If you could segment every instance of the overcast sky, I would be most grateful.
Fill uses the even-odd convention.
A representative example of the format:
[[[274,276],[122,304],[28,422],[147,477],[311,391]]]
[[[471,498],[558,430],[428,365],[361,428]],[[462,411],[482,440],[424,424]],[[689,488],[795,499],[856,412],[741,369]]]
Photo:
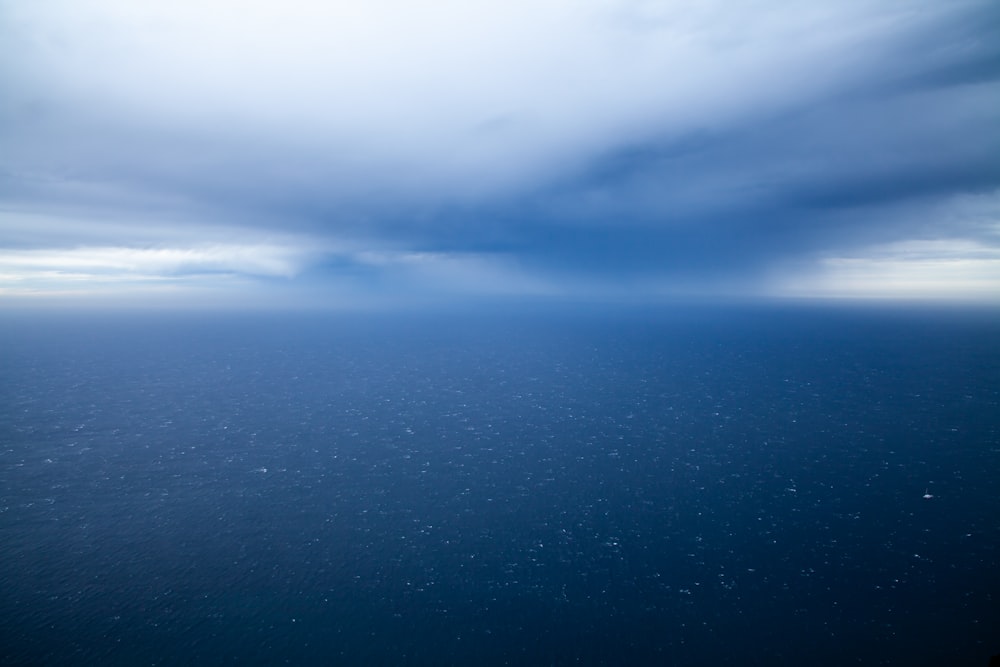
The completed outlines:
[[[0,0],[0,304],[88,302],[360,306],[503,296],[614,300],[733,297],[926,297],[1000,300],[1000,5],[994,0],[744,0],[455,0],[367,0],[360,2],[217,0]]]

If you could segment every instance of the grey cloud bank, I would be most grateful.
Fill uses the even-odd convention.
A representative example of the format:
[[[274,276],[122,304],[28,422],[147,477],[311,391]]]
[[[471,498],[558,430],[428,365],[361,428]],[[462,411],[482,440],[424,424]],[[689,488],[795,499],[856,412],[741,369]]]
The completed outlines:
[[[394,294],[587,296],[694,294],[1000,298],[1000,10],[992,2],[478,2],[265,3],[220,1],[163,4],[55,0],[41,3],[0,2],[0,33],[9,55],[0,66],[0,275],[0,299],[36,299],[55,294],[137,294],[153,281],[196,299],[208,288],[251,303],[297,293],[318,306],[392,299]]]

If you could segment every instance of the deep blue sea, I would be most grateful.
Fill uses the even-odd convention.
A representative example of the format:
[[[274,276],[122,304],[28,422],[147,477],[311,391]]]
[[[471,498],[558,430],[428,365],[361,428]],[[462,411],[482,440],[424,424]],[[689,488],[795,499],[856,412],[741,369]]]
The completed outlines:
[[[1000,313],[993,311],[755,306],[719,308],[545,309],[391,314],[7,313],[0,315],[0,663],[15,665],[969,665],[984,667],[1000,647]]]

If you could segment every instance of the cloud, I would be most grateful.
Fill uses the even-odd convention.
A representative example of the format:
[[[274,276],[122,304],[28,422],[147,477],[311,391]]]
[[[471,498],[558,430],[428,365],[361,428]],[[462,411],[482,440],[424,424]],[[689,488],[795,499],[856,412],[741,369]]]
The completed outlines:
[[[327,282],[339,282],[330,293],[337,296],[334,305],[349,297],[350,304],[366,301],[366,292],[357,286],[357,275],[377,273],[382,293],[367,294],[383,303],[399,303],[400,299],[426,294],[439,296],[498,295],[551,295],[559,293],[560,286],[520,267],[508,257],[479,253],[432,253],[328,246],[321,251],[318,245],[298,245],[219,243],[208,245],[154,248],[93,246],[35,249],[0,249],[0,297],[41,297],[90,296],[102,293],[109,297],[168,293],[195,297],[208,291],[217,295],[219,291],[254,290],[258,292],[272,290],[278,281],[287,284],[306,272],[325,276]],[[313,296],[317,305],[325,302],[320,293]]]
[[[207,0],[152,4],[109,0],[54,0],[20,3],[0,1],[0,37],[14,56],[0,63],[0,246],[50,263],[31,270],[67,276],[86,255],[106,263],[81,272],[185,281],[282,281],[288,289],[339,290],[346,279],[355,291],[510,293],[630,292],[638,285],[684,286],[698,293],[714,285],[755,285],[790,264],[867,257],[871,249],[911,241],[960,239],[989,246],[988,234],[961,209],[963,198],[992,193],[1000,186],[1000,46],[993,37],[1000,12],[989,0],[785,2],[603,0],[518,2],[430,0],[338,3]]]
[[[136,297],[169,294],[193,296],[210,288],[217,290],[247,289],[263,279],[291,279],[309,262],[311,252],[303,248],[269,245],[215,244],[195,247],[146,248],[122,247],[90,247],[0,250],[0,296],[9,298],[39,297],[58,298],[72,296]]]
[[[822,252],[778,266],[761,284],[762,293],[780,296],[841,298],[963,299],[1000,303],[1000,191],[989,194],[957,197],[923,213],[927,220],[921,221],[914,211],[910,211],[908,228],[925,236],[852,247],[845,252]],[[966,236],[938,236],[941,230]]]
[[[68,250],[19,250],[0,252],[0,265],[12,272],[53,271],[70,270],[95,275],[122,274],[139,276],[174,275],[214,272],[232,272],[253,275],[291,277],[297,272],[302,253],[301,249],[261,246],[217,245],[197,248],[130,248],[120,247],[76,248]]]
[[[29,163],[56,155],[63,164],[110,177],[138,167],[137,175],[181,182],[208,181],[207,187],[228,188],[228,174],[251,175],[314,194],[318,190],[344,198],[386,192],[416,198],[430,194],[454,198],[529,188],[556,170],[650,136],[682,136],[688,132],[741,125],[751,119],[811,104],[843,89],[863,85],[883,68],[879,56],[893,49],[901,23],[908,34],[949,19],[959,9],[909,3],[825,3],[619,2],[546,0],[530,3],[377,0],[360,6],[292,0],[281,4],[216,0],[148,5],[102,0],[54,0],[44,3],[7,3],[3,30],[19,55],[3,74],[13,98],[7,107],[14,156]]]
[[[967,239],[939,239],[906,241],[870,248],[863,255],[824,257],[817,270],[810,274],[783,279],[773,286],[770,293],[781,296],[853,298],[970,299],[1000,302],[997,287],[1000,283],[1000,242],[990,245]]]

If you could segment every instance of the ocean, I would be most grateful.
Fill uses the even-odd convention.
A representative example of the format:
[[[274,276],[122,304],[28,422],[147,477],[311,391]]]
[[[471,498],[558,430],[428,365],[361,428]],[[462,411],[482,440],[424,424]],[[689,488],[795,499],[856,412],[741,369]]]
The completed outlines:
[[[387,313],[9,312],[0,315],[0,665],[971,665],[982,667],[1000,650],[1000,312],[958,308],[759,306],[548,308]]]

